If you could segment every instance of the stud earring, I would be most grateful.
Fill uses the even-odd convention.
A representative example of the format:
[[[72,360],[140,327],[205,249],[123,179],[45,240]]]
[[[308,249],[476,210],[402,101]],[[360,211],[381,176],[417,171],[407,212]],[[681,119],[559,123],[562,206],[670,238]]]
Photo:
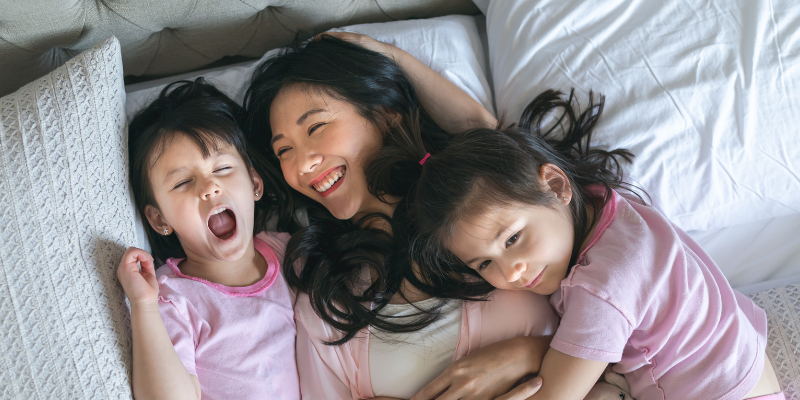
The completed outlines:
[[[257,190],[255,193],[256,198],[257,197],[259,196],[259,192]]]
[[[165,228],[163,232],[163,233],[165,236],[168,235],[168,229]]]

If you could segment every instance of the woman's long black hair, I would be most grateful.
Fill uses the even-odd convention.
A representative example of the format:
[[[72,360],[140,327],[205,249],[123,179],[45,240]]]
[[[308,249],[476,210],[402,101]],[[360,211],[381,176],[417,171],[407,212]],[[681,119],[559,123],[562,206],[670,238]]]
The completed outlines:
[[[409,255],[424,267],[420,273],[424,280],[460,280],[469,275],[479,278],[478,273],[453,256],[447,249],[458,221],[485,212],[489,206],[520,204],[538,205],[552,207],[557,201],[556,196],[539,181],[540,168],[546,164],[554,164],[566,174],[573,194],[570,205],[575,240],[570,265],[574,265],[581,245],[610,198],[612,189],[626,189],[637,195],[635,187],[624,182],[620,159],[630,162],[634,155],[625,149],[604,150],[592,148],[590,143],[593,130],[602,112],[605,103],[602,95],[595,104],[593,93],[589,92],[589,105],[583,112],[579,111],[573,90],[565,100],[562,92],[548,90],[536,97],[525,109],[517,126],[502,130],[492,129],[476,129],[454,137],[446,149],[431,156],[424,164],[421,176],[410,197],[411,216],[417,221],[418,234],[409,248]],[[600,185],[606,189],[603,198],[594,197],[587,188],[591,185]],[[587,212],[587,206],[591,208],[594,219]]]
[[[404,199],[419,176],[421,168],[418,162],[428,151],[441,151],[450,137],[422,109],[412,84],[405,72],[387,56],[330,36],[324,36],[303,45],[297,45],[266,61],[257,67],[244,101],[246,112],[245,127],[250,138],[275,166],[280,166],[271,146],[270,106],[282,90],[298,84],[310,92],[321,93],[349,103],[381,132],[383,144],[377,155],[364,165],[369,192],[383,201],[392,198]],[[337,345],[347,342],[361,329],[371,326],[385,332],[405,332],[419,329],[436,319],[438,308],[421,312],[416,322],[399,324],[380,316],[379,312],[399,290],[404,279],[414,280],[407,247],[414,229],[405,217],[405,200],[399,200],[393,218],[378,214],[368,215],[356,222],[336,219],[320,204],[295,191],[291,202],[286,204],[286,214],[298,208],[306,208],[310,225],[295,232],[287,246],[283,270],[289,284],[309,295],[312,308],[328,324],[343,333],[342,338],[329,344]],[[376,218],[390,222],[391,232],[372,227]],[[362,275],[366,266],[377,279],[371,282],[363,282]],[[376,162],[382,159],[393,159],[392,163]],[[295,263],[303,263],[302,268],[296,269]]]
[[[130,182],[134,193],[135,204],[144,224],[153,255],[158,263],[164,263],[169,257],[182,258],[187,257],[176,235],[162,235],[150,227],[145,215],[145,206],[150,205],[158,207],[154,197],[149,175],[151,166],[177,134],[184,134],[196,143],[205,156],[222,144],[231,145],[236,149],[248,169],[254,168],[264,182],[264,194],[261,201],[256,202],[254,221],[255,232],[265,231],[269,218],[276,218],[279,227],[291,227],[292,219],[281,217],[274,211],[281,209],[275,205],[285,203],[289,195],[289,190],[280,172],[249,145],[240,125],[244,115],[244,109],[201,77],[193,81],[177,81],[166,86],[155,100],[133,118],[129,125],[128,141]]]

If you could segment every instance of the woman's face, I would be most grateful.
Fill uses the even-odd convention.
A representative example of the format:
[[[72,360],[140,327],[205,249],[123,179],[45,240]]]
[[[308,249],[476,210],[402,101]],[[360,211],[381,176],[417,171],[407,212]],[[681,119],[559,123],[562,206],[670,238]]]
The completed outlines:
[[[371,122],[361,116],[351,104],[337,99],[305,85],[296,84],[282,89],[272,103],[270,111],[270,123],[273,134],[272,147],[274,154],[278,157],[285,180],[291,187],[322,204],[338,219],[349,219],[366,212],[379,211],[380,201],[369,193],[363,166],[380,148],[382,143],[381,134]]]

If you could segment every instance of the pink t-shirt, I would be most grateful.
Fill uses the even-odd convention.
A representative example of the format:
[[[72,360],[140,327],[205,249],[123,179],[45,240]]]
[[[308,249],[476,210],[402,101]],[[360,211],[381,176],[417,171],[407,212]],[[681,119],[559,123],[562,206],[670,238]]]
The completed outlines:
[[[765,312],[744,296],[733,290],[715,263],[689,236],[673,225],[658,210],[614,193],[602,214],[590,243],[550,301],[562,319],[551,345],[556,350],[579,358],[616,363],[614,370],[625,375],[631,386],[632,395],[639,400],[661,399],[700,400],[724,399],[740,400],[755,386],[763,369],[767,328]]]
[[[295,358],[295,346],[296,328],[293,317],[294,293],[290,290],[281,273],[280,266],[289,234],[268,232],[259,234],[254,240],[254,247],[270,264],[263,280],[246,287],[229,287],[181,274],[177,266],[182,259],[170,259],[158,271],[160,312],[177,354],[189,373],[198,376],[203,399],[300,399],[299,384]]]

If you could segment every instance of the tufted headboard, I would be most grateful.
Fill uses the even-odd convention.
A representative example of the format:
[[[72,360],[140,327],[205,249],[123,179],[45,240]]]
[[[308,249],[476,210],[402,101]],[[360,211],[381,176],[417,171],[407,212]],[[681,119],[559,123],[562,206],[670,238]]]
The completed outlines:
[[[227,56],[258,58],[268,50],[290,44],[298,30],[317,32],[333,27],[361,23],[431,17],[452,14],[475,14],[479,12],[471,0],[169,0],[163,1],[141,0],[0,0],[0,96],[10,93],[30,81],[51,71],[82,51],[113,34],[120,40],[125,75],[146,78],[170,75],[202,68]]]

